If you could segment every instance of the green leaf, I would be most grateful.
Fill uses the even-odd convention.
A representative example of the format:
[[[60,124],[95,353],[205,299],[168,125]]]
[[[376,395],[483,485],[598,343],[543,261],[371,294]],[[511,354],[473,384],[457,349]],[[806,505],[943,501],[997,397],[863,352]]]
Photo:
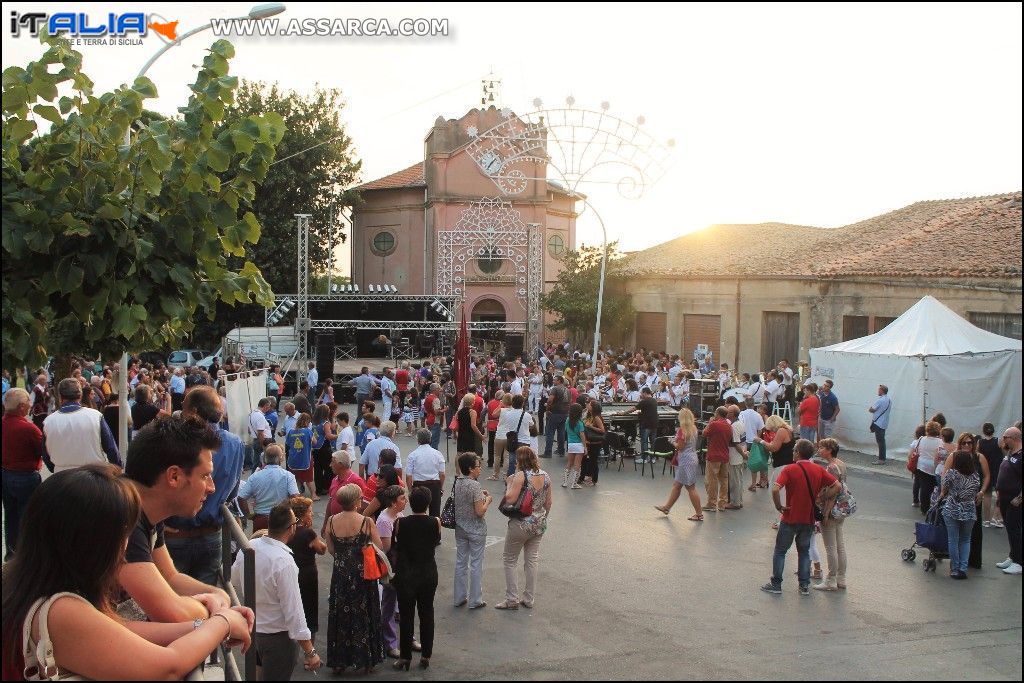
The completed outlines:
[[[235,151],[245,154],[252,152],[256,140],[251,135],[244,131],[237,128],[232,128],[229,133]]]
[[[104,203],[97,211],[97,215],[98,217],[110,220],[123,218],[124,210],[120,207],[110,203]]]
[[[140,169],[140,178],[150,194],[155,196],[159,194],[162,184],[160,176],[153,168],[151,164],[143,162]]]
[[[26,141],[37,129],[37,125],[35,121],[29,120],[15,119],[9,125],[9,129],[11,138],[16,144],[20,144]]]
[[[58,284],[62,292],[69,294],[81,287],[84,276],[84,270],[75,264],[76,256],[66,256],[58,265],[56,271],[56,276]]]
[[[224,149],[219,143],[213,142],[207,150],[207,161],[209,168],[215,172],[226,172],[230,163],[230,151]]]
[[[41,117],[53,123],[58,125],[63,123],[63,118],[57,108],[51,105],[36,105],[33,109],[34,112]]]
[[[148,317],[148,314],[145,308],[142,305],[136,304],[131,307],[131,315],[132,319],[141,322],[145,321]]]
[[[142,76],[136,79],[133,84],[132,89],[142,97],[147,98],[154,98],[158,97],[157,89],[154,83],[147,77]]]

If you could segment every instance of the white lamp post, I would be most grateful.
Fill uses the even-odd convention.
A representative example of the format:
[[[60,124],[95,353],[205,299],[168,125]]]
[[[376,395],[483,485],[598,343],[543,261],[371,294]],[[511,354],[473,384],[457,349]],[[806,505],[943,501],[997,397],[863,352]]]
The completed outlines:
[[[121,359],[118,383],[119,403],[119,442],[118,446],[122,457],[126,457],[128,442],[127,426],[128,418],[128,353],[124,352]],[[155,61],[173,47],[179,45],[184,39],[213,27],[211,22],[186,32],[166,44],[147,61],[137,75],[136,79],[145,75]],[[261,19],[276,15],[286,10],[285,5],[281,3],[269,3],[254,6],[247,15],[233,19],[248,19],[252,20]],[[131,146],[131,126],[129,125],[125,138],[125,146]]]

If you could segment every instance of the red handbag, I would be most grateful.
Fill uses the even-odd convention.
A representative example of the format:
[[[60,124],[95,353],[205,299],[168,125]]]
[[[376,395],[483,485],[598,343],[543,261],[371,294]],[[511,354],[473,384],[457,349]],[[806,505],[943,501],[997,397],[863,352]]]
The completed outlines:
[[[919,454],[916,445],[910,451],[906,465],[907,470],[911,473],[913,473],[916,471],[919,458]]]

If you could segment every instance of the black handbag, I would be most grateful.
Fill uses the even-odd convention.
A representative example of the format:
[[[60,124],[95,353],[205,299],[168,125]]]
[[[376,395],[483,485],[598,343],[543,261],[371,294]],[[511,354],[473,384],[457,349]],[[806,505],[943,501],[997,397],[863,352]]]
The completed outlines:
[[[527,410],[523,409],[515,431],[510,431],[506,433],[506,450],[510,455],[510,457],[514,457],[515,451],[519,448],[518,433]]]
[[[806,482],[813,510],[814,522],[820,522],[824,521],[824,515],[821,509],[817,503],[817,500],[810,485],[809,478],[804,467],[800,465],[796,465],[801,470]]]
[[[595,429],[588,425],[585,425],[585,435],[588,444],[595,445],[603,445],[606,438],[607,432],[602,432]]]

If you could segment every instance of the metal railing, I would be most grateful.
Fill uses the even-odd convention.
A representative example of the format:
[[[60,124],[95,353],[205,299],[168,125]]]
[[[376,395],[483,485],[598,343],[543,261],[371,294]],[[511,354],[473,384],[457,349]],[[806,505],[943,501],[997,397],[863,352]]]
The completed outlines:
[[[255,553],[237,520],[226,504],[222,504],[220,509],[223,520],[222,529],[222,564],[220,576],[221,587],[227,592],[233,606],[243,605],[255,611]],[[244,669],[245,676],[241,676],[233,652],[222,643],[219,647],[224,663],[224,677],[228,681],[256,680],[256,664],[255,647],[251,647],[245,655]],[[244,601],[240,600],[231,582],[231,568],[235,554],[232,549],[232,542],[244,554],[245,560],[242,580]]]

